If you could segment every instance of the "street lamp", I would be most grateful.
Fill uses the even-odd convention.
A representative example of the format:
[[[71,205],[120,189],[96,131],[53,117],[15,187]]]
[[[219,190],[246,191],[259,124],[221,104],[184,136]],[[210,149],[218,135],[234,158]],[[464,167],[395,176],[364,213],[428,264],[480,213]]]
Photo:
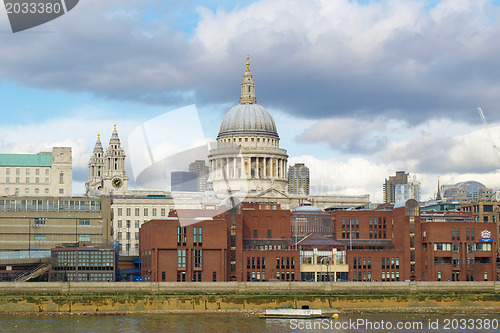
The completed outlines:
[[[64,282],[67,282],[68,281],[67,270],[68,263],[66,261],[64,264]]]

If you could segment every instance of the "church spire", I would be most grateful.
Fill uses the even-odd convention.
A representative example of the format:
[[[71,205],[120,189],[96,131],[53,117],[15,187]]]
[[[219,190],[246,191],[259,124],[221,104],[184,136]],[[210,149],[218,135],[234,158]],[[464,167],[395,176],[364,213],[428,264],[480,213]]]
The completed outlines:
[[[244,76],[244,79],[241,85],[241,91],[240,104],[255,104],[256,102],[255,91],[255,85],[252,78],[252,74],[250,70],[249,56],[247,56],[246,69]]]
[[[442,199],[440,191],[440,190],[439,175],[438,178],[438,189],[436,197],[436,201],[438,201]]]

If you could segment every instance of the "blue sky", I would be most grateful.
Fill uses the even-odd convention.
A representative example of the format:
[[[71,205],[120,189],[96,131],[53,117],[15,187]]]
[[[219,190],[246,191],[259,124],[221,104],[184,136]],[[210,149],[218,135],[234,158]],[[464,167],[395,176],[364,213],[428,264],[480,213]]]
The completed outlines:
[[[115,122],[125,146],[129,133],[138,125],[164,113],[187,105],[196,104],[205,137],[214,139],[224,115],[238,101],[246,54],[250,55],[258,102],[272,114],[277,124],[282,147],[288,150],[291,163],[304,162],[310,167],[315,188],[338,194],[371,194],[373,201],[381,201],[383,179],[402,169],[421,180],[424,200],[434,195],[439,175],[442,184],[475,179],[494,189],[500,189],[499,161],[476,110],[478,106],[483,108],[496,144],[500,145],[499,76],[500,39],[499,1],[478,0],[410,1],[322,1],[316,0],[228,1],[82,0],[72,11],[50,23],[12,35],[5,10],[0,10],[0,43],[0,93],[2,113],[0,148],[3,152],[36,152],[61,144],[73,146],[75,193],[82,193],[88,159],[98,132],[107,141]]]

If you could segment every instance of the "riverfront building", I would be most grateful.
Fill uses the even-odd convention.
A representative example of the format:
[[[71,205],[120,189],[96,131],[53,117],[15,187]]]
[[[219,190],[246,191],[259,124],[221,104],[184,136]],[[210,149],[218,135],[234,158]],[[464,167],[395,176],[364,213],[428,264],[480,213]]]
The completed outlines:
[[[0,251],[27,251],[49,250],[64,243],[83,241],[91,241],[97,243],[109,240],[111,231],[111,198],[103,198],[69,197],[65,198],[49,197],[18,197],[14,198],[0,198]]]
[[[115,275],[116,259],[114,247],[110,246],[96,246],[89,242],[78,242],[73,244],[64,244],[63,246],[55,248],[51,250],[51,268],[49,277],[49,281],[115,281]]]
[[[72,156],[70,147],[54,147],[52,152],[41,152],[37,154],[0,154],[0,194],[6,196],[34,196],[39,197],[70,196],[72,193]]]
[[[335,233],[339,241],[348,247],[349,279],[355,281],[391,281],[414,280],[432,281],[439,280],[465,281],[469,280],[482,281],[496,279],[496,256],[497,228],[494,222],[476,222],[470,213],[450,212],[420,212],[418,204],[414,199],[396,203],[393,209],[380,210],[342,211],[335,211]]]
[[[218,281],[265,281],[269,280],[294,281],[300,277],[299,253],[290,242],[290,214],[288,210],[282,210],[278,203],[247,203],[235,204],[227,200],[220,209],[217,215],[208,214],[207,210],[172,211],[167,218],[148,221],[142,226],[139,233],[140,240],[141,274],[149,281],[201,281],[205,282]]]

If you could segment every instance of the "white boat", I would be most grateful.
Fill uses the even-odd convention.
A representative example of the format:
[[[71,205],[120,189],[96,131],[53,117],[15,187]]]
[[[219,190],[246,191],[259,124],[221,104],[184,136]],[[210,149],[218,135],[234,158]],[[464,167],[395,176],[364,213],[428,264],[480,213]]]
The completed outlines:
[[[266,313],[260,317],[263,318],[272,318],[295,319],[305,319],[324,318],[328,317],[322,313],[322,310],[318,309],[266,309]]]

